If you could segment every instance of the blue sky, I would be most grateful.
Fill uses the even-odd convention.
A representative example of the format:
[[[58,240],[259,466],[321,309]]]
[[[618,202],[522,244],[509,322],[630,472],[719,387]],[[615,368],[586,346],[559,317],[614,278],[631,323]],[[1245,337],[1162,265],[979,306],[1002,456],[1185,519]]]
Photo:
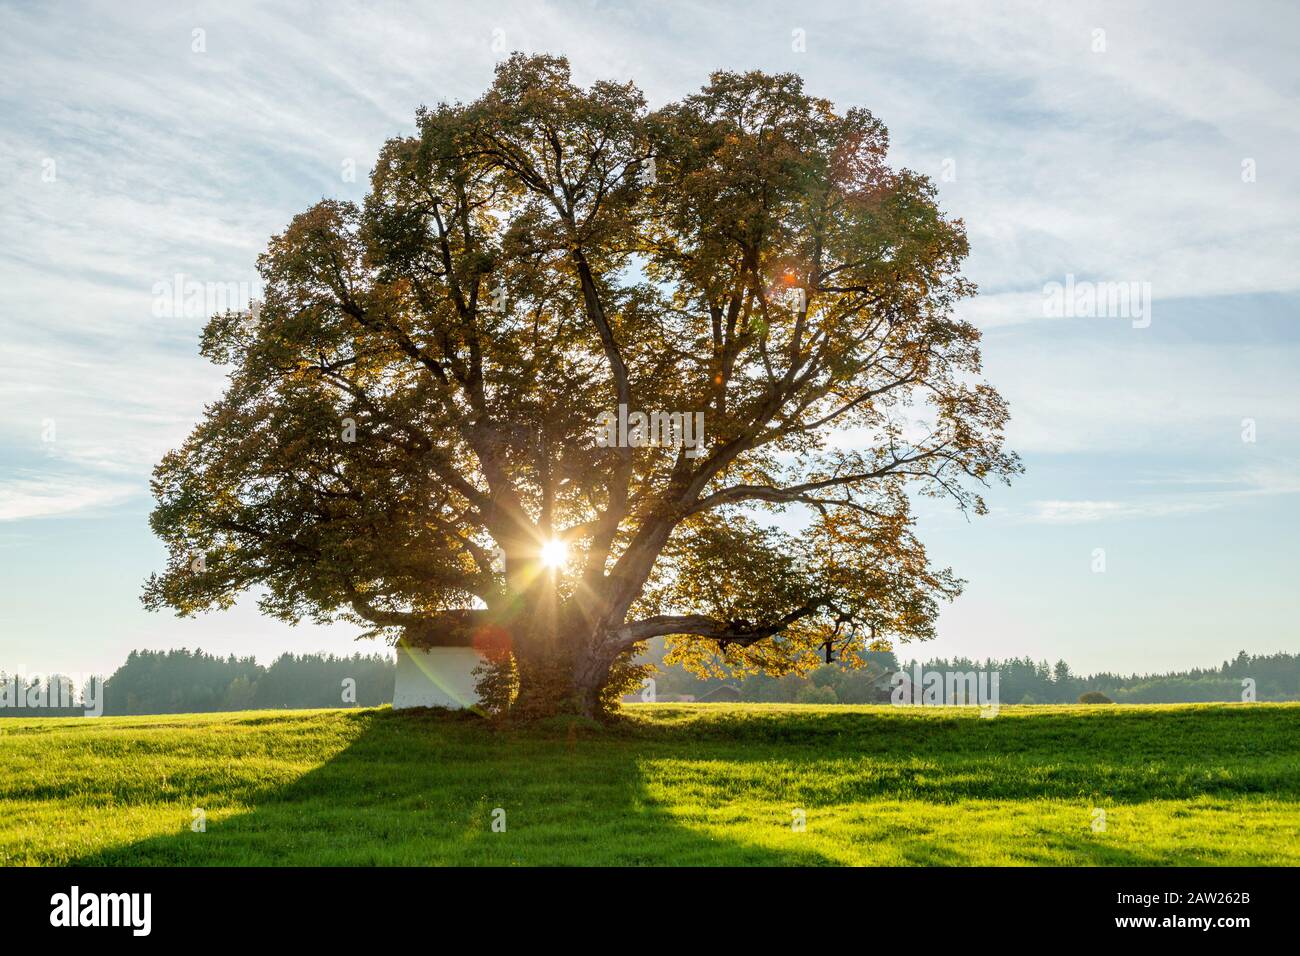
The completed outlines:
[[[179,273],[203,282],[249,283],[266,238],[321,196],[361,199],[374,155],[386,138],[411,131],[419,104],[475,97],[491,80],[493,64],[512,50],[567,54],[578,81],[635,79],[655,106],[699,87],[714,68],[798,71],[812,93],[871,109],[892,131],[891,161],[932,175],[946,210],[965,219],[973,247],[967,270],[982,292],[965,310],[985,331],[986,374],[1012,403],[1010,441],[1029,467],[1022,481],[990,495],[992,515],[971,520],[932,504],[920,519],[933,556],[969,580],[968,592],[943,615],[940,637],[921,653],[1066,658],[1079,670],[1153,671],[1218,662],[1238,651],[1298,650],[1300,439],[1300,63],[1293,50],[1300,12],[1293,4],[1095,4],[837,3],[698,5],[681,3],[349,4],[62,4],[58,8],[0,2],[0,647],[0,670],[111,671],[132,647],[190,646],[269,659],[284,650],[354,650],[353,628],[290,627],[260,619],[252,605],[190,622],[142,610],[139,585],[163,558],[147,527],[149,469],[164,451],[180,442],[223,381],[196,353],[203,316],[156,316],[153,290]],[[1150,325],[1115,317],[1046,318],[1043,287],[1071,276],[1082,282],[1150,283]],[[1096,548],[1105,549],[1105,572],[1092,571]],[[1242,441],[1243,419],[1254,421],[1255,441]]]

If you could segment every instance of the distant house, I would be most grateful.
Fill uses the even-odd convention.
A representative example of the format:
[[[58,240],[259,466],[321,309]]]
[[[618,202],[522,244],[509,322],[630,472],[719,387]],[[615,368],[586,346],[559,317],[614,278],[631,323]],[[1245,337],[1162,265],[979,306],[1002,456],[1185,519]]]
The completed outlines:
[[[892,703],[895,689],[899,687],[901,682],[903,700],[912,701],[912,680],[904,671],[883,673],[871,681],[871,687],[875,694],[874,703]]]

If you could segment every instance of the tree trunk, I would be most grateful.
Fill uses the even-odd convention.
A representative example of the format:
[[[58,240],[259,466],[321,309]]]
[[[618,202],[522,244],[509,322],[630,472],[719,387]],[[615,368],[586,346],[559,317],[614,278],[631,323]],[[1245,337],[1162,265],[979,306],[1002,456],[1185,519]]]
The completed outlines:
[[[562,632],[550,647],[517,646],[515,658],[519,677],[519,693],[511,709],[511,715],[525,720],[567,714],[596,719],[607,717],[602,702],[602,695],[610,676],[611,660],[593,644],[590,635],[584,633]]]
[[[584,716],[595,719],[602,719],[609,716],[602,702],[602,695],[610,677],[611,661],[595,649],[589,647],[575,660],[574,675],[575,700],[580,713]]]
[[[520,565],[517,595],[506,603],[505,623],[518,675],[518,694],[510,708],[511,717],[526,720],[568,714],[590,718],[605,717],[601,696],[610,678],[613,659],[601,645],[597,621],[601,609],[574,597],[562,601],[548,572],[534,563]]]

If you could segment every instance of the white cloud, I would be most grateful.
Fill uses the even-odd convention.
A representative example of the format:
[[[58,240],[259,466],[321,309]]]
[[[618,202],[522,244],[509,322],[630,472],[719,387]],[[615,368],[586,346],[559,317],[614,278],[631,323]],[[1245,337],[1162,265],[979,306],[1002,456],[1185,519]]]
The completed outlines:
[[[15,521],[65,515],[99,507],[107,507],[124,501],[139,489],[127,484],[113,484],[76,478],[58,478],[42,477],[10,479],[0,483],[0,521]]]
[[[1214,506],[1207,502],[1185,501],[1180,502],[1164,501],[1137,502],[1105,501],[1049,501],[1033,501],[1029,520],[1049,524],[1067,524],[1090,523],[1110,519],[1158,517],[1175,514],[1206,510]]]
[[[1112,520],[1162,517],[1215,510],[1228,507],[1249,497],[1300,494],[1300,480],[1295,467],[1259,466],[1232,473],[1201,475],[1186,475],[1134,480],[1133,484],[1162,487],[1168,490],[1123,500],[1033,500],[1021,517],[1029,522],[1049,524],[1078,524]]]

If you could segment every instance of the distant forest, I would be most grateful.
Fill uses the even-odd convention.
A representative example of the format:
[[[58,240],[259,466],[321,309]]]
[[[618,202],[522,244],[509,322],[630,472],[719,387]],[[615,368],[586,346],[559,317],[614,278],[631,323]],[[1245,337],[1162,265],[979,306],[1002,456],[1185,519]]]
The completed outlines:
[[[281,654],[269,667],[258,664],[254,657],[215,657],[200,650],[177,649],[165,651],[132,651],[125,662],[104,683],[104,715],[128,715],[186,713],[260,709],[374,706],[392,701],[396,665],[390,656],[378,654],[345,656]],[[51,716],[83,713],[80,708],[73,710],[44,706],[35,708],[0,705],[0,716]],[[19,676],[18,683],[24,702],[30,695],[35,681]],[[47,690],[68,679],[52,674],[44,683]],[[13,683],[13,676],[0,673],[0,686]],[[79,703],[86,698],[84,686],[75,695]],[[344,695],[353,686],[355,704]],[[59,695],[49,694],[51,702]]]
[[[1254,679],[1256,701],[1300,701],[1300,654],[1249,655],[1243,651],[1219,667],[1158,674],[1129,674],[1102,673],[1083,676],[1074,674],[1063,659],[1054,664],[1029,658],[979,661],[965,658],[925,660],[921,666],[924,671],[998,673],[999,699],[1002,704],[1073,703],[1085,692],[1100,692],[1116,703],[1230,702],[1243,700],[1243,679]],[[848,671],[835,664],[823,665],[805,676],[768,677],[760,675],[729,679],[700,679],[678,668],[663,669],[655,676],[657,701],[707,699],[724,688],[735,691],[726,698],[747,701],[826,703],[877,703],[890,701],[890,677],[900,670],[912,675],[917,661],[909,660],[902,667],[893,652],[869,653],[867,667]],[[647,657],[653,662],[662,658],[662,651],[652,650]]]
[[[396,665],[388,655],[281,655],[268,668],[252,658],[220,657],[179,648],[167,651],[133,651],[104,684],[104,715],[129,715],[378,705],[392,701]],[[1005,660],[935,659],[922,662],[922,670],[946,672],[998,672],[1000,703],[1074,703],[1084,692],[1099,691],[1117,703],[1149,703],[1241,701],[1244,678],[1254,679],[1257,701],[1300,701],[1300,654],[1248,655],[1244,651],[1218,667],[1155,675],[1073,674],[1064,660],[1051,665],[1026,658]],[[723,690],[729,700],[818,703],[888,703],[891,676],[901,669],[912,673],[915,661],[902,666],[893,652],[870,653],[867,667],[853,672],[828,664],[802,676],[700,679],[676,667],[664,667],[662,642],[654,642],[645,659],[661,664],[655,679],[655,698],[660,701],[707,699]],[[25,707],[31,694],[67,685],[66,699],[82,700],[86,688],[72,688],[67,678],[30,679],[0,672],[0,716],[81,715],[81,708]]]

